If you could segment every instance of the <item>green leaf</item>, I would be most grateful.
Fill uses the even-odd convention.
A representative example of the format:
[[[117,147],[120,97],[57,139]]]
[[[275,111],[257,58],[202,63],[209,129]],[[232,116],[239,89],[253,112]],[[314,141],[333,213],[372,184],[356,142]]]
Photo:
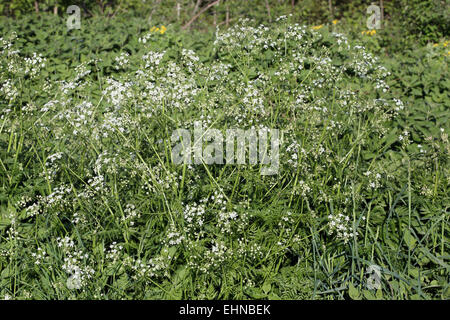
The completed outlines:
[[[256,288],[247,288],[244,292],[250,297],[256,299],[262,299],[267,297],[267,295],[262,292],[261,291],[260,289]]]
[[[383,299],[383,294],[381,289],[378,289],[376,292],[376,298],[379,300]]]
[[[375,295],[368,290],[363,290],[363,294],[366,299],[371,300],[375,300],[378,298]]]
[[[263,292],[267,294],[271,291],[271,283],[266,281],[263,285],[262,288]]]
[[[416,241],[416,239],[411,234],[408,229],[404,229],[403,238],[403,239],[407,245],[410,250],[412,250],[414,248]]]

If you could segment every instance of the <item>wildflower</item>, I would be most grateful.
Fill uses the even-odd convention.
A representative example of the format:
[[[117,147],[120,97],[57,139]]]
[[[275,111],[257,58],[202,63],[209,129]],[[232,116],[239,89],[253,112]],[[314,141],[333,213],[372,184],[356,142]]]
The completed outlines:
[[[335,235],[337,239],[341,240],[346,244],[353,237],[357,237],[358,234],[351,225],[352,223],[350,217],[344,215],[341,213],[337,215],[329,215],[328,218],[329,219],[328,224],[328,231],[329,235]]]
[[[335,25],[337,24],[339,20],[336,19],[331,22]]]
[[[123,69],[128,63],[130,61],[128,60],[129,54],[126,52],[122,52],[120,56],[115,57],[116,66],[115,64],[114,67],[117,70]]]
[[[140,218],[140,214],[139,211],[138,213],[134,204],[127,204],[125,209],[124,210],[124,214],[121,220],[122,222],[129,223],[130,226],[134,226],[135,222],[136,219]]]
[[[312,29],[314,30],[318,30],[322,28],[323,26],[323,24],[317,26],[313,26]]]
[[[165,26],[161,26],[160,28],[155,26],[153,26],[150,30],[150,32],[153,32],[151,33],[155,32],[155,33],[159,32],[160,34],[164,34],[167,29]]]
[[[376,34],[376,30],[374,29],[372,30],[370,30],[362,31],[361,34],[366,35],[372,35]]]
[[[31,254],[34,259],[35,259],[35,263],[36,265],[40,265],[42,261],[46,258],[47,254],[46,253],[43,249],[39,248],[37,248],[37,252],[32,252]]]

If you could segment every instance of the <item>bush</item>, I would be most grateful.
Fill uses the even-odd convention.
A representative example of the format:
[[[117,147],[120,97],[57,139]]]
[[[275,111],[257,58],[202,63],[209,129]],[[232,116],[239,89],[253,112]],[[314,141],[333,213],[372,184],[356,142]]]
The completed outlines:
[[[340,288],[350,287],[349,297],[444,298],[448,271],[444,257],[448,244],[448,218],[445,213],[448,196],[448,127],[431,132],[432,138],[419,144],[397,121],[406,113],[403,97],[396,94],[389,70],[360,44],[321,27],[316,31],[281,18],[269,27],[257,26],[247,19],[225,32],[219,30],[212,41],[208,34],[174,35],[171,28],[131,33],[100,43],[93,41],[98,30],[124,27],[119,20],[93,21],[83,50],[89,53],[95,45],[101,56],[66,55],[64,60],[48,46],[35,54],[22,39],[1,39],[0,65],[1,125],[0,129],[1,183],[0,266],[2,294],[22,298],[264,298],[347,297]],[[172,160],[172,134],[177,128],[192,131],[199,122],[204,129],[232,129],[281,130],[280,167],[277,175],[262,176],[259,164],[178,165]],[[385,277],[379,291],[368,290],[361,276],[372,263],[381,266]]]

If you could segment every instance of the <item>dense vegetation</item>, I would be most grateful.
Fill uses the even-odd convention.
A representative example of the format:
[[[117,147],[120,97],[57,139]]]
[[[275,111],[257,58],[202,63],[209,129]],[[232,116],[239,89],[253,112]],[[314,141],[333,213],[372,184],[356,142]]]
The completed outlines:
[[[65,10],[70,3],[63,1],[40,1],[38,14],[33,1],[9,1],[2,4],[0,54],[0,297],[19,299],[307,299],[449,299],[449,285],[449,152],[449,74],[448,7],[444,1],[384,1],[385,17],[383,30],[366,30],[366,1],[332,1],[331,12],[328,1],[260,1],[224,1],[205,10],[211,1],[155,1],[147,5],[142,1],[84,1],[81,30],[67,30]],[[207,164],[177,165],[172,158],[171,132],[180,128],[192,130],[199,123],[207,129],[280,129],[279,173],[275,175],[260,175],[260,165]],[[380,286],[370,286],[373,266],[380,267]]]

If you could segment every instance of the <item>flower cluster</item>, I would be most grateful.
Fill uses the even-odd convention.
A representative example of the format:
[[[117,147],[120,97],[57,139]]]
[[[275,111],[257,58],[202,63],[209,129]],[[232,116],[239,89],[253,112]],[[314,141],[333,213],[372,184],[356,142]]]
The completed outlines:
[[[369,35],[372,36],[376,34],[376,30],[374,29],[370,30],[366,30],[361,32],[361,34],[365,35]]]
[[[330,215],[328,217],[328,230],[330,235],[336,235],[336,237],[346,243],[350,240],[357,237],[358,233],[354,230],[352,218],[341,213],[338,214]],[[365,221],[365,216],[361,218]]]
[[[136,210],[136,208],[134,204],[127,204],[124,210],[124,214],[121,220],[123,222],[130,225],[130,226],[134,226],[136,220],[140,217],[140,213]]]
[[[69,275],[67,281],[67,285],[69,289],[80,289],[87,285],[89,280],[94,274],[94,269],[87,263],[89,259],[89,255],[83,251],[76,248],[73,240],[68,237],[63,238],[57,237],[57,243],[58,247],[62,249],[64,256],[64,262],[61,268]]]
[[[160,27],[152,26],[154,27],[150,28],[150,32],[158,33],[163,34],[166,32],[167,28],[163,25]]]

